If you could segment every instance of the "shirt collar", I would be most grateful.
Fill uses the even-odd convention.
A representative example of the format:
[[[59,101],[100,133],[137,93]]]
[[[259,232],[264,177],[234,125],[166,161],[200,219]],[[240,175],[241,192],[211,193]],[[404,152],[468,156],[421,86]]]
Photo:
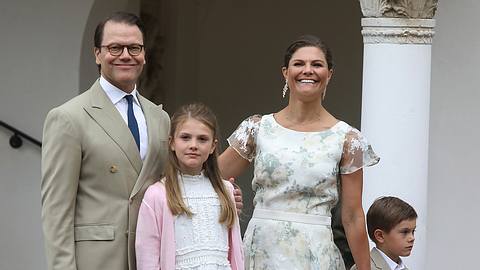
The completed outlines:
[[[400,258],[400,263],[398,264],[389,257],[382,251],[380,249],[376,248],[382,256],[392,270],[401,270],[406,269],[406,267],[400,257],[399,260]]]
[[[184,179],[182,178],[186,178],[190,180],[197,180],[205,178],[204,170],[203,170],[197,175],[193,175],[185,173],[183,173],[179,171],[178,173],[178,177]]]
[[[125,97],[128,94],[112,84],[102,76],[100,76],[100,81],[99,81],[102,88],[105,92],[114,105],[115,105]],[[138,92],[135,84],[134,90],[129,94],[132,94],[134,98],[135,103],[140,106],[140,104],[137,95]]]

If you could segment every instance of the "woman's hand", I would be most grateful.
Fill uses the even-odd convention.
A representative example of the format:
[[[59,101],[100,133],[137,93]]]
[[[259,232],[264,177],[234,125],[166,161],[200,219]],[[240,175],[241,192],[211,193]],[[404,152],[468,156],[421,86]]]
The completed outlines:
[[[235,179],[232,177],[228,179],[230,183],[234,186],[234,190],[233,192],[234,196],[235,204],[237,210],[237,214],[240,215],[241,211],[243,208],[243,203],[242,192],[239,186],[235,183]]]

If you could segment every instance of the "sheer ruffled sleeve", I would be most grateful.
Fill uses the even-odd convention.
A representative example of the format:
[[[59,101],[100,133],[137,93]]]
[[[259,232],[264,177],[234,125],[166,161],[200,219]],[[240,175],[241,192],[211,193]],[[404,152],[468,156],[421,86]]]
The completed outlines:
[[[253,115],[244,120],[232,134],[227,140],[230,146],[238,152],[242,157],[250,162],[252,162],[256,154],[256,139],[261,119],[261,115]]]
[[[365,167],[374,165],[378,163],[380,159],[373,150],[371,146],[367,141],[365,137],[356,129],[353,128],[346,134],[344,143],[342,157],[340,165],[340,174],[350,174],[356,171]]]

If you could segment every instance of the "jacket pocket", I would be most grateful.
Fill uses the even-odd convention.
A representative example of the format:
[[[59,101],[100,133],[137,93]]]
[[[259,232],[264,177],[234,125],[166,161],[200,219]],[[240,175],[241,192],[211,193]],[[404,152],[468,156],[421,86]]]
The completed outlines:
[[[115,239],[114,226],[108,225],[76,225],[74,229],[74,233],[75,241],[111,241]]]

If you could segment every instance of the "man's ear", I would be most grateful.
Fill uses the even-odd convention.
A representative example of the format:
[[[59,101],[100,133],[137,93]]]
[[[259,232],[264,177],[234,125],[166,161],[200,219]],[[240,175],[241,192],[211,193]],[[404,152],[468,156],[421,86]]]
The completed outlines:
[[[94,46],[93,52],[95,57],[95,61],[97,65],[98,65],[102,64],[100,62],[100,60],[98,56],[100,53],[100,49],[95,47]]]
[[[374,232],[374,236],[377,243],[383,244],[385,241],[385,232],[383,230],[377,229]]]

